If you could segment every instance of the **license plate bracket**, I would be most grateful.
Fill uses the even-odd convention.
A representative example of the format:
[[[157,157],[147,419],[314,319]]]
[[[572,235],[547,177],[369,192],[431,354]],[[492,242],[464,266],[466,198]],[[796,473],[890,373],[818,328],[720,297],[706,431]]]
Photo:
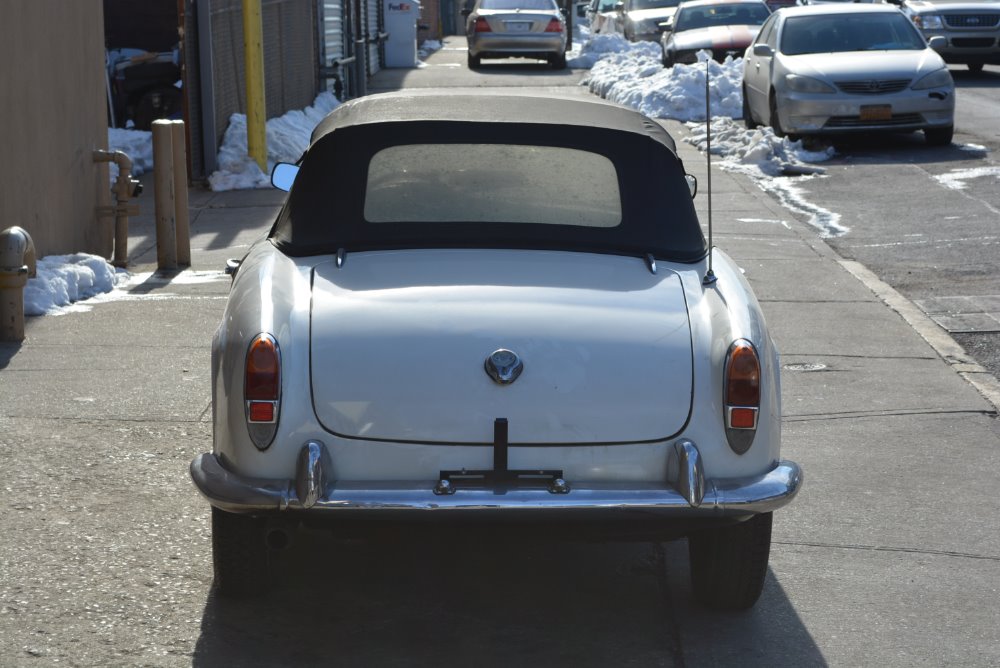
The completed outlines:
[[[553,469],[533,470],[513,470],[508,467],[508,422],[506,418],[497,418],[494,423],[493,469],[485,470],[444,470],[439,472],[439,479],[434,489],[436,495],[451,495],[459,488],[468,488],[491,489],[496,493],[502,493],[511,488],[543,488],[554,494],[567,494],[571,490],[564,478],[562,470]]]

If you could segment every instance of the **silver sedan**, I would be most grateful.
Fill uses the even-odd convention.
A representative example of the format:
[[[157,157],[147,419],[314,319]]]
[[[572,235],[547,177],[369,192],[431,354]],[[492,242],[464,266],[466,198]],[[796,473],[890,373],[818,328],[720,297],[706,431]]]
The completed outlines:
[[[471,69],[479,68],[482,58],[528,57],[547,60],[553,68],[562,69],[566,67],[567,32],[564,18],[554,0],[478,0],[467,16],[466,32],[468,44],[468,64]]]
[[[761,123],[770,125],[776,134],[809,135],[879,131],[923,131],[929,145],[948,145],[953,138],[955,86],[942,58],[931,48],[910,21],[896,7],[876,4],[869,5],[853,4],[845,5],[826,4],[783,9],[770,17],[745,55],[743,77],[744,118],[749,128]]]

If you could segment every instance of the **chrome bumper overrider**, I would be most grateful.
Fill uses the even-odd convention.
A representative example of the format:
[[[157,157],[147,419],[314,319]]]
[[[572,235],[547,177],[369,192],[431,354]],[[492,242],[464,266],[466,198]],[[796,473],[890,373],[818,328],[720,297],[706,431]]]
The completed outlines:
[[[265,512],[291,509],[350,513],[409,512],[455,512],[485,510],[577,512],[631,510],[674,517],[745,515],[772,511],[790,502],[799,491],[804,476],[796,463],[784,460],[763,475],[747,478],[714,480],[704,478],[699,450],[689,440],[675,443],[670,463],[672,484],[666,487],[648,483],[569,483],[569,492],[553,493],[543,488],[512,487],[501,490],[489,488],[460,488],[449,494],[437,494],[434,490],[437,481],[405,483],[347,482],[327,480],[326,473],[330,468],[330,459],[326,447],[318,441],[309,441],[300,450],[296,479],[268,479],[244,477],[227,470],[213,453],[205,453],[194,459],[190,468],[194,483],[213,506],[232,512]]]

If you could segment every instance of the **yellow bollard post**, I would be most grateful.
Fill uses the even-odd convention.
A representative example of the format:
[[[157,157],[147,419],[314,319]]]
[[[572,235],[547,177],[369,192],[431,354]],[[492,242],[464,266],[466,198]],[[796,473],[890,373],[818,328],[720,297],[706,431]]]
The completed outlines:
[[[172,270],[177,268],[176,220],[175,207],[174,176],[172,141],[172,122],[167,120],[157,120],[152,123],[152,131],[154,162],[154,184],[155,222],[158,270]]]
[[[266,111],[263,54],[263,39],[261,7],[261,0],[242,0],[247,106],[247,136],[248,154],[258,165],[263,173],[267,173],[266,118]]]
[[[184,121],[176,120],[171,122],[172,135],[173,175],[175,198],[176,244],[177,265],[191,267],[190,227],[189,220],[187,160],[185,126]]]

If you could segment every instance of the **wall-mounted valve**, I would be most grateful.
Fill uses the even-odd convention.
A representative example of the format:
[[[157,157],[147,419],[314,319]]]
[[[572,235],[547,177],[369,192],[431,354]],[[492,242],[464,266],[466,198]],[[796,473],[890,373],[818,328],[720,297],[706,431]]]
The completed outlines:
[[[22,227],[12,226],[0,232],[0,341],[10,341],[19,342],[24,339],[24,303],[23,290],[29,277],[34,277],[36,273],[36,258],[34,244],[29,234]]]

